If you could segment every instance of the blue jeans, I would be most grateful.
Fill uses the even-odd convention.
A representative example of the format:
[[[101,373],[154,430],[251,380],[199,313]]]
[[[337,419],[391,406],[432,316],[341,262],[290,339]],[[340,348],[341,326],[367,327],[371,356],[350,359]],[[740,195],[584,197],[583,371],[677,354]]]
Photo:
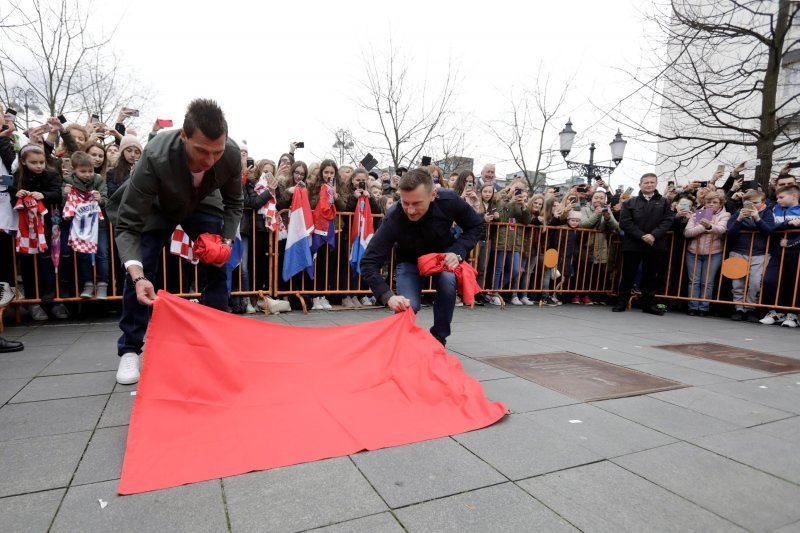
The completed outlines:
[[[510,283],[516,288],[520,269],[520,251],[496,251],[493,287],[494,291],[500,289],[501,285],[504,287]]]
[[[131,352],[140,353],[149,322],[151,308],[138,303],[135,289],[129,274],[126,273],[123,295],[122,311],[119,324],[122,334],[118,340],[118,356]],[[228,312],[228,297],[227,278],[225,269],[201,263],[198,265],[202,304]],[[158,280],[160,261],[164,247],[168,244],[172,233],[172,229],[145,232],[141,234],[141,255],[145,277],[151,280]],[[220,234],[223,226],[223,218],[199,212],[194,212],[180,223],[186,233],[194,240],[202,233]]]
[[[450,326],[455,306],[457,286],[456,278],[454,272],[442,272],[433,276],[433,280],[436,290],[436,294],[433,308],[434,322],[430,330],[431,334],[438,340],[444,344],[451,331]],[[406,262],[397,263],[395,270],[397,289],[397,293],[409,299],[415,312],[419,311],[421,303],[421,277],[416,263]]]
[[[98,249],[95,255],[96,283],[109,283],[109,246],[110,240],[108,228],[99,228],[98,233]],[[81,288],[86,282],[93,282],[94,278],[92,268],[91,254],[77,252],[78,265],[79,283]]]
[[[696,298],[712,299],[716,276],[720,268],[722,260],[722,253],[708,254],[693,254],[687,250],[685,259],[686,265],[687,276],[689,280],[689,297]],[[711,303],[694,300],[690,300],[687,309],[708,312]]]

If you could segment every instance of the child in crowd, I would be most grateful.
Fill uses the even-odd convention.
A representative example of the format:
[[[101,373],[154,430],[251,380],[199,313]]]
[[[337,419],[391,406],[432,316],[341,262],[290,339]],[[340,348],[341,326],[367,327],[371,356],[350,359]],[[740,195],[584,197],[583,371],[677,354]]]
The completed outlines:
[[[800,188],[796,185],[789,185],[777,190],[776,204],[772,208],[774,222],[773,233],[769,259],[765,273],[763,302],[767,304],[776,303],[781,306],[794,307],[799,303],[796,273],[799,267],[800,246],[788,246],[798,238],[798,233],[786,231],[800,229]],[[797,327],[798,323],[797,315],[793,313],[783,314],[771,309],[760,321],[762,324],[771,325],[780,322],[783,327]]]
[[[555,249],[559,252],[556,267],[544,269],[543,290],[549,290],[552,282],[555,290],[568,288],[568,280],[574,276],[576,269],[579,252],[580,231],[572,231],[580,228],[582,217],[580,210],[570,210],[564,215],[566,222],[566,228],[549,228],[547,232],[547,244],[546,249]],[[561,301],[556,296],[555,291],[551,294],[543,293],[542,305],[552,306],[561,305]]]
[[[100,211],[107,201],[107,184],[94,170],[94,160],[85,152],[80,151],[72,153],[71,159],[73,173],[64,179],[63,194],[63,216],[68,226],[62,230],[62,247],[61,262],[64,266],[71,265],[72,259],[71,254],[73,250],[77,253],[78,273],[79,286],[83,287],[79,297],[89,299],[95,295],[95,285],[92,274],[92,262],[96,267],[97,299],[106,299],[109,277],[109,241],[108,228],[99,227]],[[62,281],[66,287],[70,285],[71,276],[65,276]],[[69,272],[70,268],[64,268],[62,272]]]
[[[38,146],[29,144],[22,148],[19,155],[19,165],[14,176],[14,181],[8,192],[11,196],[23,201],[27,198],[32,198],[36,202],[41,202],[45,208],[58,204],[61,198],[61,180],[57,173],[46,170],[46,152]],[[51,300],[54,295],[55,283],[54,266],[52,261],[50,248],[51,224],[49,211],[43,218],[44,226],[42,230],[46,245],[45,250],[27,250],[31,253],[24,253],[18,248],[17,256],[20,261],[20,268],[26,297],[30,299],[40,298],[44,300]],[[48,320],[48,315],[40,304],[33,304],[30,309],[31,317],[38,322]],[[51,311],[56,318],[66,318],[66,311],[63,304],[56,304]],[[30,231],[30,226],[24,222],[27,218],[21,210],[19,223],[20,231]],[[36,260],[38,269],[33,268]],[[38,274],[38,287],[36,282]]]
[[[710,308],[710,303],[699,298],[712,299],[716,276],[721,266],[724,237],[727,231],[727,224],[731,214],[724,210],[725,197],[721,190],[707,193],[704,198],[704,208],[695,213],[688,222],[683,234],[689,241],[687,248],[685,261],[690,290],[690,297],[698,299],[688,301],[688,315],[693,316],[706,316]]]
[[[765,203],[766,194],[759,190],[751,190],[742,195],[743,207],[732,215],[728,222],[728,245],[730,258],[740,258],[748,262],[749,268],[745,277],[731,280],[733,301],[736,302],[735,310],[730,319],[736,321],[746,320],[750,322],[758,322],[759,318],[754,307],[743,305],[743,303],[757,303],[761,286],[768,241],[772,232],[774,223],[773,212]],[[750,230],[743,234],[742,230]]]
[[[537,298],[529,298],[526,291],[533,288],[535,277],[532,276],[536,268],[539,252],[538,248],[540,231],[538,227],[541,226],[544,220],[544,196],[541,194],[534,194],[530,199],[527,206],[531,216],[531,221],[530,223],[537,228],[532,227],[526,228],[522,243],[521,258],[521,275],[520,286],[522,291],[521,303],[528,306],[535,305]]]

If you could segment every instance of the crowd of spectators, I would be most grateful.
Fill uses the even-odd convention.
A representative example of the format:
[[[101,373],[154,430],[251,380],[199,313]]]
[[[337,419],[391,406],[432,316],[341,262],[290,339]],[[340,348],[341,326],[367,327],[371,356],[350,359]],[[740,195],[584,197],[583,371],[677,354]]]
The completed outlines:
[[[585,284],[585,279],[613,278],[621,268],[622,274],[614,311],[626,311],[631,294],[638,295],[643,311],[663,315],[664,306],[654,300],[654,294],[668,294],[691,316],[706,316],[712,309],[710,301],[728,300],[734,304],[732,319],[797,327],[797,313],[753,306],[762,301],[784,308],[798,307],[798,262],[800,234],[788,230],[800,228],[799,190],[789,164],[783,167],[766,190],[743,176],[744,164],[737,165],[726,179],[720,168],[708,182],[692,181],[681,188],[669,181],[660,194],[656,175],[645,175],[635,197],[632,188],[614,191],[601,179],[566,189],[551,187],[535,194],[523,178],[500,185],[493,164],[485,165],[478,176],[468,170],[447,175],[433,164],[427,166],[437,187],[452,189],[483,217],[489,231],[473,252],[484,292],[478,305],[556,306],[566,302],[588,306],[606,301],[599,293],[614,285]],[[59,294],[104,301],[121,282],[121,267],[113,268],[114,244],[102,212],[106,201],[130,177],[144,149],[137,132],[124,125],[137,110],[123,108],[112,128],[93,118],[88,124],[69,124],[53,116],[44,125],[21,132],[7,112],[0,135],[0,172],[13,177],[0,186],[0,306],[16,297],[41,301],[26,306],[31,320],[66,319],[75,309],[75,303],[53,303],[57,278]],[[271,258],[277,254],[279,272],[285,240],[273,251],[273,233],[281,234],[289,222],[287,210],[298,187],[306,187],[312,209],[316,209],[322,190],[331,191],[331,203],[340,214],[353,212],[360,197],[366,197],[377,227],[381,216],[401,199],[396,189],[404,168],[391,172],[337,164],[332,160],[302,162],[297,142],[276,160],[252,157],[245,142],[240,142],[245,213],[240,228],[243,247],[242,265],[233,272],[235,292],[271,291]],[[326,246],[317,252],[316,278],[300,273],[289,281],[278,280],[278,287],[309,288],[311,309],[329,309],[335,303],[349,309],[376,304],[347,260],[351,218],[337,216],[338,247]],[[746,263],[744,275],[725,285],[717,283],[723,259],[738,258]],[[249,295],[231,297],[232,312],[255,313],[262,301]],[[16,204],[22,218],[44,209],[41,228],[20,223],[16,233],[11,224]],[[187,273],[173,290],[192,292],[192,275]],[[547,249],[557,252],[556,263],[544,260]],[[162,121],[157,121],[148,137],[157,135]],[[82,202],[97,206],[82,212]]]

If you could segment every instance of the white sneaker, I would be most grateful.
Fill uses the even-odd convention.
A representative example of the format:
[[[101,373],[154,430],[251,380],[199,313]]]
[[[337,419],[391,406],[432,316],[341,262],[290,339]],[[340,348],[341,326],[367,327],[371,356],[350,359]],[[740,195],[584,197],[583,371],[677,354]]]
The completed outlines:
[[[321,302],[321,298],[319,297],[314,297],[312,300],[313,304],[312,306],[312,310],[324,310],[324,307]]]
[[[321,298],[320,296],[320,302],[324,309],[328,310],[332,309],[332,306],[326,297],[322,296]]]
[[[374,296],[370,296],[371,305],[377,305],[377,298]]]
[[[98,282],[96,292],[96,299],[101,300],[106,300],[108,297],[108,283],[104,282]]]
[[[784,320],[785,319],[784,315],[773,310],[771,310],[768,314],[759,321],[761,324],[768,325],[773,325]]]
[[[464,305],[463,301],[462,300],[458,295],[456,298],[455,305],[455,307],[463,307]]]
[[[36,321],[47,321],[49,317],[43,309],[40,304],[33,304],[30,309],[31,318]]]
[[[87,299],[91,299],[94,295],[94,283],[88,282],[84,284],[83,290],[80,295],[80,298]]]
[[[347,296],[343,298],[342,302],[342,306],[343,308],[347,308],[349,309],[354,307],[352,300],[350,296]]]
[[[285,300],[274,299],[267,297],[269,312],[274,315],[278,315],[282,312],[291,312],[291,306],[289,302]]]
[[[797,315],[793,313],[787,313],[784,321],[782,322],[781,326],[795,328],[798,326],[797,321]]]
[[[69,314],[67,309],[64,304],[55,304],[51,310],[52,315],[59,319],[64,319],[68,318]]]
[[[531,300],[526,296],[520,299],[522,304],[527,306],[531,306],[535,305],[533,301]]]
[[[134,384],[139,381],[140,373],[140,363],[138,354],[130,352],[125,354],[120,357],[120,361],[116,375],[116,380],[119,384],[128,385]]]
[[[489,298],[489,302],[491,305],[500,306],[502,305],[502,301],[500,297],[498,296],[490,296]]]
[[[361,303],[358,298],[358,297],[354,295],[354,296],[351,297],[351,303],[353,308],[360,308],[362,307]]]
[[[369,296],[365,296],[361,298],[360,303],[364,306],[372,306],[372,302]]]
[[[247,298],[246,299],[246,303],[245,310],[246,314],[255,314],[257,311],[255,307],[252,304],[249,297]]]
[[[4,282],[0,282],[0,307],[3,307],[7,305],[15,299],[16,293],[14,288],[9,285],[11,284]]]
[[[523,302],[516,296],[510,300],[510,304],[515,306],[519,306],[523,305]]]

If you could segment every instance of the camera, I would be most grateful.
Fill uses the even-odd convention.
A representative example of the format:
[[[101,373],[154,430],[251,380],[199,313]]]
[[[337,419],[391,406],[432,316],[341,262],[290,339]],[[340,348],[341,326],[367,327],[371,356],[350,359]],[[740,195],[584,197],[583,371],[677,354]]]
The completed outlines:
[[[523,191],[521,188],[515,188],[514,191],[514,196],[518,196],[522,195]]]
[[[360,190],[364,190],[366,187],[366,182],[364,181],[358,181],[357,184],[357,188]]]
[[[472,190],[473,188],[473,183],[471,182],[467,182],[465,185],[465,189],[468,190]]]
[[[247,158],[246,161],[246,165],[248,168],[253,167],[254,167],[255,162],[253,158]]]
[[[609,211],[609,206],[607,205],[603,205],[601,211],[604,213],[608,213]]]

